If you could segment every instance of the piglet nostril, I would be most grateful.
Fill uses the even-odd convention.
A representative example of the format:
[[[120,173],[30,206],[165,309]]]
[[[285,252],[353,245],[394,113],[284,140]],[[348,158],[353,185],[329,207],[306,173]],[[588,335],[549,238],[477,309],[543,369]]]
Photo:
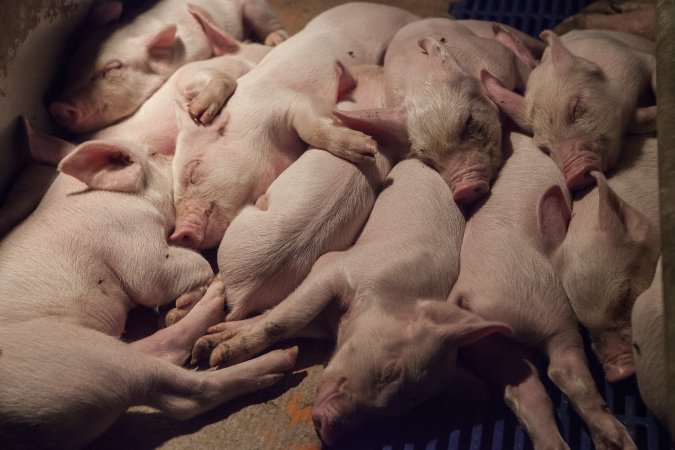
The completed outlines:
[[[49,109],[50,113],[58,125],[64,127],[72,126],[78,122],[80,118],[80,114],[77,108],[65,102],[56,101],[49,104]]]
[[[177,231],[172,234],[169,239],[170,242],[175,245],[191,248],[196,248],[196,240],[194,236],[187,230],[183,230],[181,231]]]

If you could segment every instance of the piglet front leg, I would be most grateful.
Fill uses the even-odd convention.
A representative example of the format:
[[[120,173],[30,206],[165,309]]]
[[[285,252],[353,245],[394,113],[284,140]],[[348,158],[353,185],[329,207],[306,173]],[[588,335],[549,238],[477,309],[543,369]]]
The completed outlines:
[[[227,101],[235,91],[237,83],[236,79],[223,72],[213,69],[208,70],[204,69],[197,74],[187,83],[181,88],[188,105],[188,112],[190,116],[196,123],[204,125],[209,125],[220,112]]]
[[[538,370],[532,362],[537,358],[533,351],[507,337],[492,335],[478,342],[462,348],[462,355],[474,371],[488,382],[497,390],[503,393],[505,401],[532,440],[535,449],[543,449],[570,450],[557,429],[552,402],[539,377]],[[500,370],[493,370],[498,366]]]
[[[176,312],[176,322],[146,338],[132,343],[131,346],[143,352],[169,361],[175,364],[180,365],[184,363],[190,355],[194,343],[212,326],[218,323],[224,317],[224,308],[225,288],[220,278],[216,277],[204,294],[201,289],[196,292],[202,292],[199,300],[186,311],[175,309],[169,313]]]
[[[299,96],[294,101],[289,112],[292,127],[296,130],[300,138],[312,147],[325,150],[336,156],[358,164],[374,162],[378,144],[369,136],[363,133],[338,124],[332,113],[332,106],[319,98],[310,96]]]
[[[208,357],[210,366],[228,365],[243,361],[261,352],[273,344],[293,336],[312,322],[333,299],[339,296],[347,282],[342,271],[325,263],[333,258],[335,254],[328,253],[319,259],[306,279],[292,294],[267,313],[263,315],[237,322],[226,322],[211,328],[216,334],[204,336],[198,340],[193,349],[192,356],[193,363]]]
[[[580,336],[576,330],[570,330],[553,337],[550,342],[548,354],[550,359],[548,373],[550,378],[570,400],[571,404],[587,425],[596,449],[600,450],[621,449],[628,450],[637,448],[627,430],[611,412],[595,387],[595,383],[588,368]]]

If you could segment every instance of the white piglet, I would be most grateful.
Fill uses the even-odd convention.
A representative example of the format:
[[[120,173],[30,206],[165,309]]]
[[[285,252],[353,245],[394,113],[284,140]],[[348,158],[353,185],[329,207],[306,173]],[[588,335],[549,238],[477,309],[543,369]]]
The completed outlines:
[[[15,448],[81,447],[96,437],[129,406],[143,404],[154,406],[175,418],[187,419],[237,396],[275,383],[294,364],[296,349],[275,352],[226,371],[202,373],[176,367],[188,357],[193,343],[213,322],[211,318],[223,308],[222,285],[216,280],[202,302],[181,323],[129,345],[119,342],[129,309],[137,305],[155,307],[178,299],[201,298],[214,275],[207,261],[195,251],[169,246],[166,239],[173,225],[170,158],[122,141],[90,141],[79,146],[60,163],[60,174],[35,212],[0,243],[0,297],[6,300],[0,306],[0,418],[0,432],[4,445]]]

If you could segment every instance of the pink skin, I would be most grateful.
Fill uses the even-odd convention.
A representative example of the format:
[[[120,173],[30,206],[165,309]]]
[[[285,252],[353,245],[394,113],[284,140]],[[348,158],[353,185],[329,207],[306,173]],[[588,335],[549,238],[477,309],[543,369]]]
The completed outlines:
[[[186,109],[196,123],[207,125],[213,120],[236,88],[236,79],[248,72],[271,48],[256,44],[247,44],[238,42],[221,30],[213,28],[210,37],[214,46],[218,47],[220,56],[203,61],[198,61],[187,64],[175,72],[164,85],[160,88],[131,116],[117,123],[97,131],[76,137],[76,141],[127,138],[131,136],[152,151],[168,155],[174,155],[178,130],[174,105],[179,104]],[[30,143],[31,155],[35,160],[55,165],[73,148],[73,144],[32,131],[33,138]]]
[[[0,295],[14,300],[0,304],[0,339],[3,343],[3,362],[0,369],[4,389],[0,390],[0,416],[11,418],[3,423],[11,447],[31,446],[44,447],[48,441],[75,447],[82,447],[103,431],[131,405],[151,405],[178,419],[189,419],[239,395],[275,384],[294,363],[298,349],[274,352],[225,371],[197,373],[177,367],[188,356],[194,340],[213,324],[222,308],[222,283],[214,282],[201,302],[197,300],[214,277],[209,263],[197,252],[167,245],[166,236],[173,222],[170,158],[128,142],[96,140],[81,144],[60,162],[58,175],[36,211],[3,240],[0,246]],[[129,309],[137,305],[156,307],[176,299],[197,304],[179,324],[128,346],[120,341]],[[27,422],[44,424],[25,433]]]
[[[374,164],[362,168],[322,150],[310,148],[274,180],[266,192],[257,199],[255,205],[246,205],[228,227],[218,250],[218,268],[225,284],[228,309],[227,321],[240,320],[273,307],[293,291],[308,274],[312,266],[322,254],[346,249],[353,243],[366,220],[378,193],[391,167],[405,156],[405,148],[391,147],[379,142]],[[338,108],[346,109],[382,104],[382,68],[372,65],[351,68],[351,73],[357,81],[357,87],[349,93],[349,100],[341,101]]]
[[[458,269],[457,261],[464,224],[463,216],[450,197],[447,185],[437,173],[416,159],[407,159],[395,165],[389,176],[390,182],[380,194],[356,243],[347,251],[326,253],[319,258],[308,275],[293,293],[261,317],[225,323],[211,329],[217,332],[199,340],[193,350],[193,358],[209,357],[210,365],[227,364],[245,359],[275,342],[294,336],[311,325],[319,326],[328,320],[323,332],[333,336],[337,328],[337,349],[324,373],[313,411],[313,420],[323,441],[329,445],[350,429],[371,420],[402,413],[450,384],[454,374],[457,348],[477,341],[494,333],[510,334],[510,330],[499,321],[486,321],[445,300]],[[472,379],[466,383],[477,387],[483,384]],[[344,313],[336,315],[331,303]],[[401,258],[401,247],[409,249]]]
[[[666,362],[664,355],[666,347],[664,309],[662,261],[659,259],[652,284],[637,299],[632,312],[633,347],[636,367],[636,377],[641,396],[648,408],[669,431],[671,438],[671,443],[675,438],[675,419],[673,411],[670,406],[666,388],[668,381]]]
[[[589,429],[596,448],[635,448],[626,428],[609,413],[589,371],[576,317],[547,251],[547,241],[536,231],[539,223],[553,234],[563,234],[567,229],[542,219],[554,206],[565,207],[570,217],[570,199],[562,175],[553,162],[538,149],[531,138],[513,132],[510,137],[512,152],[501,171],[486,202],[473,211],[467,225],[460,255],[460,272],[449,299],[487,320],[500,320],[512,327],[516,341],[544,354],[548,359],[547,375],[566,395]],[[529,394],[520,389],[521,383],[507,383],[504,396],[538,448],[567,448],[559,433],[549,431],[557,428],[551,412],[551,403],[534,370],[525,378],[540,401],[537,407],[525,407],[521,401]]]
[[[453,200],[459,204],[470,205],[474,203],[485,195],[489,190],[489,184],[486,180],[480,179],[461,179],[451,186],[453,194]]]
[[[570,190],[582,190],[595,184],[595,178],[591,176],[591,171],[602,171],[606,164],[603,161],[602,155],[589,150],[584,150],[582,142],[577,140],[572,140],[561,143],[558,154],[562,164],[567,186]]]
[[[604,30],[574,30],[561,37],[546,29],[540,36],[548,45],[539,64],[532,70],[523,96],[502,85],[498,76],[485,75],[483,84],[490,98],[522,129],[533,134],[536,141],[550,150],[550,155],[565,174],[568,188],[578,190],[585,189],[594,183],[590,170],[609,171],[619,162],[623,136],[627,134],[649,133],[655,130],[656,106],[642,106],[656,89],[654,43],[634,35]],[[535,61],[525,48],[514,53],[525,63]],[[582,159],[577,160],[577,154],[582,155]]]
[[[478,79],[482,69],[487,68],[500,74],[511,88],[522,87],[530,68],[516,59],[511,50],[497,40],[491,23],[476,21],[457,21],[435,18],[416,21],[402,28],[393,39],[385,58],[385,107],[338,115],[347,125],[378,137],[382,136],[412,148],[411,154],[438,170],[457,194],[455,199],[464,204],[474,203],[489,191],[489,184],[502,162],[500,117],[496,107],[486,95]],[[459,184],[460,177],[453,172],[479,172]],[[541,44],[534,43],[533,49],[542,48]],[[514,29],[508,32],[518,34]]]
[[[86,22],[90,25],[81,44],[66,67],[65,80],[48,108],[58,125],[76,133],[90,132],[100,129],[134,113],[178,68],[190,62],[202,60],[222,54],[213,43],[207,23],[224,30],[237,39],[244,39],[242,17],[264,38],[270,33],[277,32],[271,42],[278,42],[284,34],[280,24],[264,0],[229,1],[195,0],[188,5],[184,0],[167,0],[159,3],[128,22],[117,22],[121,9],[120,2],[104,2],[102,6],[95,5]],[[118,8],[110,8],[110,4],[117,4]]]
[[[177,144],[177,153],[174,168],[175,185],[174,196],[177,212],[177,229],[182,230],[183,213],[208,206],[211,215],[202,217],[206,232],[200,248],[214,247],[221,240],[228,226],[243,207],[256,202],[278,175],[297,159],[308,146],[325,150],[356,163],[370,164],[377,149],[375,141],[365,134],[342,126],[332,114],[331,109],[352,83],[349,66],[380,63],[389,42],[399,28],[418,17],[400,9],[376,4],[351,3],[328,10],[315,18],[301,31],[276,48],[247,75],[238,80],[238,86],[226,109],[228,117],[220,121],[225,124],[213,130],[199,130],[183,120]],[[198,242],[200,237],[196,236],[190,242]],[[315,55],[308,59],[307,54]]]
[[[484,196],[489,190],[490,173],[485,164],[482,164],[478,161],[469,161],[473,158],[455,158],[455,160],[463,160],[467,162],[459,166],[460,170],[445,170],[441,174],[451,188],[455,202],[467,206],[471,205]],[[449,167],[456,168],[455,163]]]
[[[403,107],[405,114],[405,123],[412,148],[412,154],[439,170],[449,182],[457,200],[464,204],[474,203],[489,191],[489,183],[502,164],[501,145],[501,125],[498,110],[486,95],[479,81],[481,71],[487,69],[500,74],[511,89],[524,86],[530,67],[520,62],[499,39],[500,33],[494,33],[492,23],[476,21],[457,21],[436,18],[421,20],[404,27],[393,40],[385,61],[387,89],[386,105],[390,108]],[[479,164],[480,181],[459,185],[445,173],[451,171],[467,171]],[[517,31],[505,27],[503,31],[518,35]],[[534,43],[533,51],[542,45]],[[476,154],[472,157],[461,156],[469,153]],[[523,36],[528,43],[534,41]]]
[[[205,239],[206,231],[206,224],[202,218],[207,214],[194,212],[191,212],[186,214],[182,214],[180,224],[171,235],[169,239],[173,244],[179,245],[190,248],[200,248]]]
[[[565,290],[579,322],[589,330],[593,349],[606,370],[606,378],[615,382],[633,373],[630,343],[631,332],[630,321],[631,308],[636,299],[649,285],[660,250],[656,138],[626,137],[623,150],[625,157],[616,168],[615,174],[608,180],[599,172],[594,171],[590,173],[598,186],[576,199],[572,210],[559,201],[560,193],[544,198],[540,219],[540,229],[553,263],[562,280]]]

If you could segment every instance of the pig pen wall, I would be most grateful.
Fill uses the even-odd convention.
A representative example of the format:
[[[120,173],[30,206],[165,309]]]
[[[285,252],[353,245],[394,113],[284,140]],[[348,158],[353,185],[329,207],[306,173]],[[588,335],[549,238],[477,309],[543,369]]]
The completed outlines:
[[[21,149],[17,124],[19,115],[27,117],[34,126],[46,132],[53,132],[53,125],[43,104],[43,99],[48,89],[55,70],[59,67],[63,42],[75,25],[79,23],[89,9],[92,0],[34,0],[20,1],[2,0],[0,4],[2,12],[0,16],[0,169],[0,200],[4,200],[10,185],[20,171],[28,162],[28,155]]]
[[[657,5],[657,84],[659,173],[662,249],[664,306],[665,312],[665,342],[670,344],[665,348],[668,400],[669,410],[671,411],[669,428],[675,431],[675,358],[675,308],[675,126],[675,55],[675,0],[658,0]]]
[[[163,418],[143,409],[133,409],[90,448],[242,448],[280,448],[307,449],[318,448],[309,417],[311,403],[322,367],[330,351],[330,343],[303,343],[305,355],[294,374],[273,390],[242,399],[195,420],[182,423]],[[83,19],[93,0],[0,0],[0,161],[0,206],[4,203],[12,183],[29,162],[18,124],[18,116],[23,115],[38,129],[45,132],[55,132],[43,102],[54,73],[60,65],[64,39]],[[472,448],[503,448],[497,444],[501,438],[514,442],[514,448],[530,448],[523,431],[498,417],[511,415],[502,404],[489,413],[495,418],[494,429],[480,428],[483,417],[477,408],[466,408],[456,414],[448,413],[443,399],[435,399],[401,419],[382,423],[366,437],[357,435],[353,448]],[[675,232],[675,136],[673,108],[675,74],[673,60],[675,37],[673,30],[673,0],[659,2],[659,114],[659,137],[662,226],[664,267],[664,291],[667,308],[670,342],[675,341]],[[345,0],[268,0],[290,33],[298,32],[309,18]],[[456,1],[440,0],[393,0],[378,2],[402,7],[423,16],[447,16],[448,5]],[[675,348],[670,346],[670,395],[675,409]],[[413,432],[407,421],[417,416],[428,420]],[[566,415],[570,405],[555,396],[556,410]],[[448,417],[458,424],[458,429],[447,430]],[[578,448],[589,448],[585,442],[576,442]],[[627,414],[636,405],[624,405]],[[428,411],[439,411],[439,416],[434,418]]]

